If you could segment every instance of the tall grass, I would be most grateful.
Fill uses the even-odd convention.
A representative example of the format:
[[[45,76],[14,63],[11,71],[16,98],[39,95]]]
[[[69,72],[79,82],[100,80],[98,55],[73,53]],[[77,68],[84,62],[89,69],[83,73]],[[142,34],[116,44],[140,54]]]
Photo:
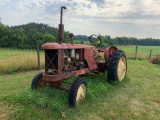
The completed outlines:
[[[37,56],[36,50],[22,50],[18,49],[20,50],[14,49],[0,49],[0,74],[9,73],[13,72],[22,71],[38,69]],[[42,51],[40,52],[41,58],[40,56],[41,66],[43,69],[44,65],[44,55]]]

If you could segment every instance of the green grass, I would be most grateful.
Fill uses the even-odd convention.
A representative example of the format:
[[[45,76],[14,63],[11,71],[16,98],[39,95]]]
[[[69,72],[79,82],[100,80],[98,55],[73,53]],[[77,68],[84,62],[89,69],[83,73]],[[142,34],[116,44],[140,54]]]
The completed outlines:
[[[46,119],[53,120],[61,119],[61,113],[64,112],[67,120],[107,120],[114,120],[125,120],[123,119],[132,120],[134,119],[139,120],[156,120],[160,119],[160,88],[159,90],[160,82],[160,66],[152,64],[145,60],[128,60],[128,71],[126,79],[118,84],[114,85],[109,84],[106,80],[106,75],[102,74],[94,76],[86,76],[85,78],[88,83],[88,93],[86,99],[76,108],[70,108],[68,105],[68,93],[61,91],[55,89],[47,88],[38,92],[30,90],[30,86],[32,79],[36,73],[40,71],[32,71],[28,72],[16,73],[9,75],[0,75],[0,106],[1,104],[0,113],[0,119],[20,120],[25,118],[27,120],[42,120]],[[73,78],[69,81],[73,81]]]
[[[74,40],[74,44],[81,44],[81,40]],[[83,41],[84,44],[90,45],[90,42],[88,41]]]
[[[148,59],[149,58],[150,50],[152,50],[152,58],[157,55],[160,54],[160,46],[138,46],[137,58],[140,59]],[[128,58],[135,58],[135,54],[136,46],[118,46],[119,49],[121,49],[126,53]]]
[[[37,56],[37,54],[36,50],[31,50],[15,49],[2,49],[1,47],[0,52],[0,74],[11,73],[11,72],[24,71],[29,70],[38,69]],[[41,50],[40,54],[41,62],[41,66],[43,69],[44,65],[44,54]]]

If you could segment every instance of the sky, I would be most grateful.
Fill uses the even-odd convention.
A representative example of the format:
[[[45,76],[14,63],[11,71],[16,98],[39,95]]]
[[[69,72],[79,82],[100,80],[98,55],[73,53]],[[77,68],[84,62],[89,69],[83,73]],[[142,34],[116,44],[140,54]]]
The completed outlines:
[[[48,24],[48,25],[53,27],[57,27],[60,22],[60,7],[66,5],[67,9],[63,11],[63,24],[65,25],[64,29],[76,35],[80,34],[83,35],[98,34],[105,35],[109,35],[112,37],[121,37],[123,36],[141,38],[147,38],[151,37],[153,38],[160,39],[160,0],[0,0],[0,14],[1,22],[6,25],[12,26],[17,25],[26,24],[31,22]]]

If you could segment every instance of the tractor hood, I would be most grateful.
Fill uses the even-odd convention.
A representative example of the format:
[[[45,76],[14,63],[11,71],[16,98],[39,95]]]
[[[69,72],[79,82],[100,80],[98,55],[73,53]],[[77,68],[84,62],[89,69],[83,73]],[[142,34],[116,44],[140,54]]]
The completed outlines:
[[[89,45],[77,44],[71,44],[61,43],[63,44],[55,43],[46,43],[42,45],[41,48],[41,49],[45,49],[43,50],[48,49],[78,49],[87,48],[91,48],[93,47]]]

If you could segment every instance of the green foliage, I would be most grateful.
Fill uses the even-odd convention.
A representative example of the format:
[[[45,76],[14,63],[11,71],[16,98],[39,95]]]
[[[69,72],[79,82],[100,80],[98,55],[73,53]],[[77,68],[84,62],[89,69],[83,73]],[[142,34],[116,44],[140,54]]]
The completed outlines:
[[[8,26],[6,26],[2,24],[0,24],[0,47],[2,47],[6,46],[6,40],[8,40],[8,36],[9,30]]]
[[[63,94],[62,91],[51,89],[53,88],[47,87],[42,90],[44,91],[36,91],[28,89],[29,90],[24,91],[18,95],[17,94],[16,101],[17,102],[25,105],[29,105],[32,104],[39,107],[49,108],[53,110],[56,110],[56,113],[58,113],[62,111],[65,105],[66,103],[67,105],[67,99],[64,98],[68,98],[67,97],[67,94]],[[64,99],[64,101],[59,101],[59,99],[62,99],[63,97]],[[52,97],[55,96],[55,98]],[[59,95],[60,94],[62,95]]]
[[[40,46],[45,43],[48,42],[55,42],[55,37],[53,35],[49,34],[45,34],[43,35],[42,33],[38,33],[40,35],[37,35],[41,37],[38,38],[38,41]]]
[[[6,26],[2,24],[0,24],[0,38],[1,38],[7,34],[8,33],[8,29],[7,26]]]
[[[112,46],[127,45],[137,45],[152,46],[160,46],[160,39],[156,39],[150,38],[140,39],[132,37],[121,37],[111,38],[111,36],[107,35],[108,36],[103,35],[105,36],[99,35],[100,39],[101,37],[102,42],[100,46],[95,46],[98,47],[105,47]],[[73,38],[77,40],[89,41],[88,38],[89,36],[82,35],[78,35]]]
[[[20,48],[27,49],[31,49],[36,48],[37,42],[38,41],[39,41],[39,45],[41,45],[45,43],[46,42],[58,42],[58,29],[53,27],[51,27],[45,24],[39,23],[41,24],[35,23],[29,23],[25,25],[13,26],[9,27],[2,24],[0,24],[0,47]],[[145,39],[139,39],[131,37],[120,37],[112,38],[109,35],[105,36],[100,35],[100,36],[102,40],[101,46],[95,46],[98,47],[104,47],[116,45],[116,46],[121,45],[135,45],[160,46],[160,40],[158,39],[147,38]],[[88,38],[90,36],[82,35],[78,35],[74,36],[74,39],[78,40],[89,41]],[[64,38],[63,43],[68,43],[70,42],[69,37],[69,31],[65,31],[67,32],[64,32]]]
[[[44,34],[43,37],[44,42],[54,42],[55,41],[55,37],[53,35],[49,34]]]
[[[79,40],[88,41],[89,36],[83,35],[76,35],[75,37],[74,35],[74,39]]]
[[[131,37],[116,37],[115,39],[115,43],[118,45],[138,45],[153,46],[160,46],[160,39],[147,38],[143,39],[139,39]]]
[[[114,43],[114,39],[111,39],[110,36],[103,36],[99,35],[99,36],[101,39],[101,45],[99,46],[95,46],[98,47],[103,47],[114,46],[115,42]]]
[[[0,47],[20,48],[27,49],[31,49],[36,48],[37,42],[38,40],[39,44],[40,45],[41,45],[47,42],[58,42],[58,29],[53,27],[51,27],[45,24],[29,23],[25,25],[13,26],[9,27],[2,24],[0,24]],[[64,32],[64,41],[62,42],[69,42],[68,38],[69,34],[68,30],[67,32]]]

